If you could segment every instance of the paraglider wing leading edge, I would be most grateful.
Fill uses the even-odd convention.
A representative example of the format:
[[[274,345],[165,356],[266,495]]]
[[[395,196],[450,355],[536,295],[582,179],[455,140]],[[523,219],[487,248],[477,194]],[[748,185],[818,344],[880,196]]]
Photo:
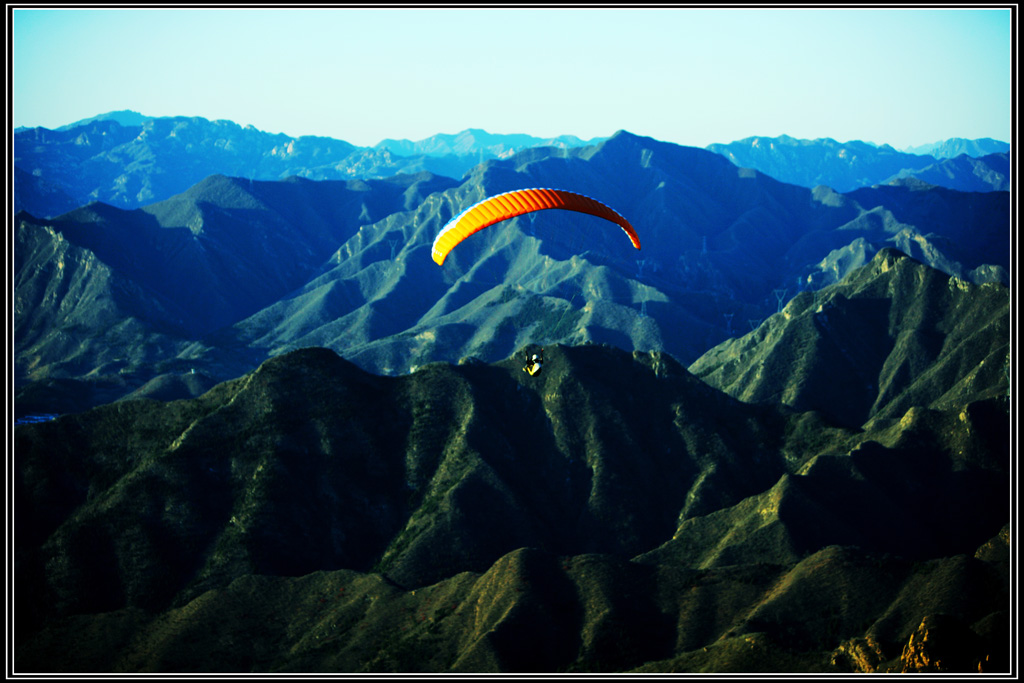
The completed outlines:
[[[630,223],[617,212],[601,202],[584,195],[564,190],[545,188],[534,188],[513,191],[493,196],[470,207],[448,222],[437,235],[432,246],[432,258],[438,265],[442,265],[449,252],[467,237],[495,223],[531,212],[546,209],[562,209],[588,214],[614,222],[622,228],[636,249],[641,249],[639,238]]]

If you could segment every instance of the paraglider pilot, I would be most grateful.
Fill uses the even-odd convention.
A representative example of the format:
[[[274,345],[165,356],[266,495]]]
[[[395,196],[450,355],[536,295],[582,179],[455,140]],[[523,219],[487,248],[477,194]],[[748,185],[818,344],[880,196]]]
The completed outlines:
[[[526,363],[523,370],[533,377],[539,374],[542,368],[543,360],[543,352],[541,349],[540,353],[535,353],[531,354],[527,353],[526,358]]]

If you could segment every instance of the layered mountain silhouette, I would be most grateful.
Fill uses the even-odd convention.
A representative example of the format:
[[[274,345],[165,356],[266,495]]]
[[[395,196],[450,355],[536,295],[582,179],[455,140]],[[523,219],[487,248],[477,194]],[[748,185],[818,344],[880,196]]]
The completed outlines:
[[[316,180],[376,179],[425,171],[458,179],[480,162],[542,147],[564,149],[598,145],[604,138],[583,140],[571,135],[543,138],[520,134],[495,134],[472,128],[453,135],[441,134],[419,141],[385,139],[373,147],[358,147],[340,139],[267,133],[229,121],[211,121],[198,117],[149,117],[130,110],[107,113],[54,129],[20,128],[14,133],[15,211],[24,210],[38,217],[54,217],[95,200],[129,210],[170,198],[214,174],[258,180],[282,180],[294,175]],[[933,184],[963,191],[1009,190],[1008,144],[988,139],[974,140],[952,139],[909,153],[857,141],[839,143],[832,139],[800,140],[785,136],[752,138],[707,146],[741,166],[756,169],[781,181],[811,187],[822,184],[841,192],[911,176]]]
[[[18,196],[65,209],[13,217],[15,415],[46,414],[13,428],[14,666],[17,673],[816,673],[1004,673],[1013,669],[1011,546],[1013,422],[1010,361],[1010,194],[939,187],[919,169],[846,190],[782,181],[711,151],[674,145],[620,131],[604,141],[515,139],[477,131],[362,149],[338,141],[266,135],[228,122],[148,118],[122,111],[58,131],[19,130],[16,143]],[[571,212],[542,211],[494,225],[456,246],[442,268],[430,259],[431,242],[448,220],[484,197],[527,187],[559,187],[596,197],[627,217],[641,236],[639,252],[613,223]],[[1003,174],[1001,150],[979,166],[950,146],[930,160],[927,173]],[[866,147],[845,159],[858,175],[895,150]],[[522,371],[524,352],[542,347],[544,372],[533,378]],[[427,168],[428,158],[467,164],[456,176]]]
[[[663,350],[689,365],[713,345],[749,331],[802,290],[819,290],[869,261],[882,248],[893,247],[964,281],[1008,283],[1009,193],[966,193],[907,182],[844,193],[788,185],[730,163],[719,155],[621,132],[599,145],[580,148],[537,148],[479,165],[461,181],[424,173],[379,180],[316,182],[297,178],[272,183],[214,175],[174,198],[131,211],[94,203],[50,220],[19,213],[15,227],[15,356],[19,411],[62,412],[89,407],[135,392],[167,398],[248,372],[270,356],[311,345],[332,348],[368,371],[384,374],[404,373],[427,362],[473,357],[492,363],[531,343],[607,343],[630,350]],[[507,190],[549,185],[589,193],[628,216],[641,236],[643,250],[637,253],[614,225],[589,216],[548,210],[498,225],[463,243],[440,269],[429,257],[431,241],[447,220],[476,201]]]
[[[546,139],[525,135],[496,135],[474,128],[455,135],[439,135],[416,142],[404,140],[385,140],[373,147],[359,147],[344,141],[325,137],[272,134],[224,120],[210,121],[200,117],[148,117],[125,110],[95,117],[53,130],[42,128],[21,128],[14,135],[14,164],[20,175],[15,186],[15,211],[24,210],[41,217],[52,217],[95,200],[129,210],[177,195],[211,175],[223,175],[258,180],[283,180],[293,176],[317,180],[381,179],[397,175],[429,172],[458,179],[484,159],[507,156],[523,149],[541,146],[567,147],[598,143],[600,139],[584,141],[569,135]],[[71,197],[75,206],[67,207],[64,197]]]
[[[752,137],[726,144],[720,143],[709,145],[707,149],[723,155],[738,166],[753,168],[784,182],[810,187],[825,185],[841,193],[905,178],[914,178],[935,185],[963,191],[1003,191],[1009,189],[1009,145],[989,139],[976,140],[953,139],[913,152],[900,152],[888,145],[879,146],[861,141],[839,142],[829,138],[805,140],[784,136],[774,137]]]
[[[960,282],[894,250],[885,250],[842,282],[796,299],[753,334],[715,349],[692,368],[714,368],[703,381],[667,353],[622,350],[606,344],[548,345],[544,372],[533,378],[522,372],[518,353],[495,362],[427,363],[414,372],[391,377],[366,372],[329,349],[311,347],[282,354],[192,400],[127,400],[15,430],[15,662],[22,672],[719,672],[1001,672],[1010,666],[1010,402],[1005,360],[1007,327],[982,321],[1008,308],[1006,287]],[[811,384],[873,375],[888,379],[871,408],[836,418],[836,392],[815,405]],[[736,398],[706,382],[713,379],[734,394],[760,389],[758,372],[781,396]],[[790,370],[845,363],[834,375],[811,379]],[[920,367],[902,369],[916,340],[923,347]],[[862,317],[865,337],[836,343]],[[793,354],[792,364],[777,361],[784,346]]]
[[[427,174],[386,180],[318,183],[297,179],[269,185],[214,176],[172,201],[129,212],[95,202],[44,226],[21,214],[15,234],[15,339],[27,378],[74,380],[95,372],[106,377],[94,398],[95,383],[59,384],[49,394],[93,404],[112,400],[137,387],[136,371],[141,367],[156,369],[157,373],[192,371],[192,366],[176,357],[190,340],[261,309],[305,282],[360,220],[373,220],[420,203],[426,193],[453,185],[451,181]],[[220,379],[246,371],[248,360],[240,359]],[[142,382],[154,376],[148,370]]]
[[[873,421],[898,419],[914,406],[947,407],[989,397],[991,390],[1002,391],[1010,369],[1010,304],[1007,287],[991,284],[976,287],[934,269],[922,269],[919,263],[892,249],[884,249],[868,264],[837,284],[816,292],[803,292],[751,334],[723,342],[700,357],[689,369],[701,379],[741,400],[756,402],[779,402],[800,410],[817,410],[835,422],[855,427]]]
[[[571,135],[566,135],[549,138],[543,138],[522,134],[493,134],[480,129],[468,129],[454,135],[440,134],[418,141],[385,139],[374,147],[383,148],[402,156],[413,157],[421,155],[470,157],[474,155],[486,158],[504,158],[533,147],[546,147],[567,148],[588,146],[600,143],[605,138],[594,138],[586,141]]]
[[[902,171],[889,182],[904,178],[912,178],[925,183],[937,186],[951,187],[964,191],[982,192],[989,191],[1009,191],[1011,179],[1009,153],[995,153],[976,158],[963,154],[950,159],[944,159],[936,163],[917,170]]]
[[[957,138],[951,138],[942,141],[925,145],[907,148],[902,151],[914,154],[929,155],[939,159],[952,159],[963,155],[978,158],[994,154],[1009,153],[1010,148],[1008,143],[988,138],[973,139]]]

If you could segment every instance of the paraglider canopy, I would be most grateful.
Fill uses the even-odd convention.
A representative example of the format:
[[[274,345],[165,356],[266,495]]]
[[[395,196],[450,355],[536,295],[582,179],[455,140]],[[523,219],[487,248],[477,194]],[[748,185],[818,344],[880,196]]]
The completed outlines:
[[[617,212],[601,202],[584,195],[564,190],[545,188],[533,188],[513,191],[493,196],[470,207],[449,221],[436,236],[432,248],[432,258],[438,265],[442,265],[449,252],[470,235],[501,221],[531,212],[547,209],[560,209],[574,211],[599,217],[617,224],[622,228],[636,249],[640,249],[640,241],[632,225]]]

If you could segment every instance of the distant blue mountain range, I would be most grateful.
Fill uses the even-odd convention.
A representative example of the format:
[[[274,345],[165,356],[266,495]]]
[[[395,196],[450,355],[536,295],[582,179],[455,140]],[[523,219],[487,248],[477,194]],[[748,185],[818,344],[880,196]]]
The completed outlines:
[[[607,138],[580,139],[570,134],[546,139],[523,134],[494,134],[475,128],[455,134],[440,134],[418,141],[387,139],[370,148],[327,137],[272,134],[225,120],[212,121],[198,117],[149,117],[133,111],[114,111],[53,129],[21,128],[14,135],[15,208],[40,217],[53,217],[96,200],[130,210],[172,197],[214,174],[258,180],[278,180],[294,176],[317,180],[380,179],[425,171],[455,179],[463,178],[475,165],[535,148],[572,149],[597,145]],[[806,187],[824,185],[841,192],[874,185],[915,180],[963,191],[1000,191],[1009,189],[1009,145],[991,140],[946,140],[930,147],[931,154],[910,153],[858,141],[841,143],[831,139],[803,140],[783,136],[774,138],[756,137],[706,147],[741,167],[754,169],[781,181]]]

